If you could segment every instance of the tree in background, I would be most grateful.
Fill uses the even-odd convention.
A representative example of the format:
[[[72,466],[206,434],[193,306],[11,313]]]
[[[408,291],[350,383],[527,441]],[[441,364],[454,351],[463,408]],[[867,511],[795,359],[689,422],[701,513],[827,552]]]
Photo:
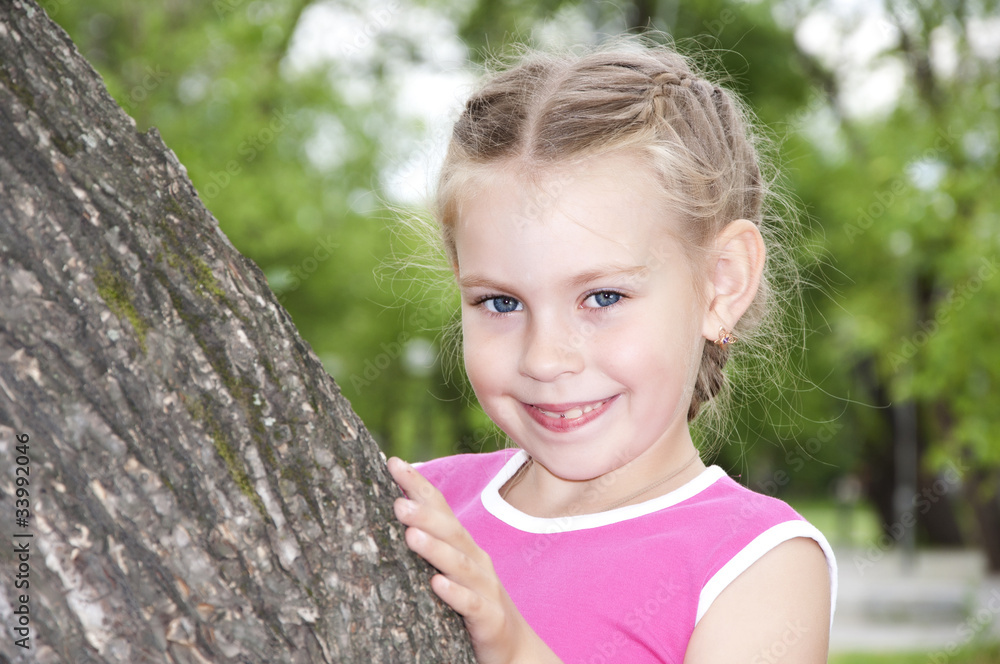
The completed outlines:
[[[815,240],[837,272],[831,300],[817,303],[815,325],[828,325],[828,333],[817,340],[816,376],[830,374],[834,385],[873,407],[845,410],[845,428],[860,445],[859,469],[867,475],[870,495],[880,510],[887,532],[897,540],[915,516],[931,542],[954,544],[974,540],[986,549],[991,570],[1000,572],[1000,451],[995,390],[989,389],[1000,377],[1000,356],[991,339],[1000,287],[997,277],[1000,245],[997,180],[998,170],[1000,88],[995,80],[1000,49],[997,39],[997,3],[889,3],[884,13],[838,16],[819,4],[808,21],[826,21],[844,45],[842,54],[807,46],[801,57],[808,73],[828,94],[824,137],[814,137],[814,164],[797,169],[797,189],[822,227]],[[888,101],[876,92],[879,85],[900,87]],[[891,492],[907,474],[913,476],[910,490]],[[868,62],[848,57],[867,42]],[[871,99],[881,96],[881,108],[871,108]]]

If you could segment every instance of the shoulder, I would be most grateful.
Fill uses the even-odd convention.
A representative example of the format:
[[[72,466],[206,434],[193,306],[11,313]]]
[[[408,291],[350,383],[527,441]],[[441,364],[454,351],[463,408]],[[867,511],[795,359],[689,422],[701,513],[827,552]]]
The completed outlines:
[[[714,483],[704,499],[712,506],[716,567],[700,592],[696,622],[685,663],[728,661],[772,661],[778,656],[772,649],[795,654],[794,661],[825,662],[837,584],[836,561],[831,547],[823,534],[782,500],[749,490],[726,476]]]
[[[712,490],[706,496],[712,510],[725,517],[729,531],[751,531],[765,527],[776,522],[801,518],[790,505],[777,498],[756,492],[740,484],[726,475],[722,475],[712,486]]]
[[[807,537],[792,537],[769,549],[723,589],[695,629],[688,647],[685,664],[698,664],[722,661],[793,661],[813,664],[826,663],[832,612],[833,574],[826,553],[815,539]]]
[[[800,549],[808,545],[811,556],[818,555],[823,567],[824,576],[829,587],[828,595],[836,595],[836,561],[832,548],[822,533],[782,500],[755,492],[739,484],[728,477],[723,477],[713,485],[712,490],[706,498],[712,508],[713,526],[711,555],[715,562],[700,594],[696,619],[700,621],[719,596],[738,578],[777,549]],[[793,545],[786,544],[794,540],[802,541]]]

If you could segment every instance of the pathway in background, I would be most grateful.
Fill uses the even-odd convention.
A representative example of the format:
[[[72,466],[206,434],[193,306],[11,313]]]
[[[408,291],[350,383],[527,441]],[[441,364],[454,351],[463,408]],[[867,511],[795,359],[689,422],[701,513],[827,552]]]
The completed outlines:
[[[977,638],[991,637],[1000,641],[1000,576],[986,576],[984,557],[977,551],[931,551],[918,553],[911,564],[907,564],[900,552],[839,548],[836,552],[840,573],[837,611],[832,632],[831,650],[835,652],[874,652],[911,651],[928,653],[928,664],[942,664],[949,660],[949,653]]]

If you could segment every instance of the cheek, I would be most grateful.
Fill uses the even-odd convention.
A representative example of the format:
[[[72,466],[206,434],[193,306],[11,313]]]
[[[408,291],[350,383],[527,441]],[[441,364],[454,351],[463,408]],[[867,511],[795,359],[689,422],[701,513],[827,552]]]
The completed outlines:
[[[492,335],[487,334],[483,326],[475,324],[463,316],[462,332],[463,356],[466,373],[477,396],[481,401],[494,391],[503,373],[504,365],[502,361],[504,352],[498,340]]]
[[[489,373],[485,368],[486,362],[484,358],[466,345],[463,352],[465,371],[473,390],[480,399],[488,381]]]
[[[679,376],[683,382],[691,382],[696,375],[701,356],[702,339],[699,332],[692,325],[680,324],[678,320],[667,318],[643,317],[609,332],[609,338],[600,340],[597,349],[605,366],[613,368],[624,379],[630,375],[676,383]]]

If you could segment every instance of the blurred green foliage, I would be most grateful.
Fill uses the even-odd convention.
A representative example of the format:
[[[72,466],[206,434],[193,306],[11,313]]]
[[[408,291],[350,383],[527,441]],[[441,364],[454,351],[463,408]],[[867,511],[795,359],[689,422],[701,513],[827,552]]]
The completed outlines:
[[[966,479],[986,505],[997,504],[1000,347],[995,343],[997,318],[999,87],[997,72],[996,3],[892,2],[872,29],[886,42],[866,63],[824,55],[822,33],[802,28],[829,18],[828,41],[846,43],[866,15],[838,12],[835,3],[716,0],[621,3],[422,0],[325,3],[346,27],[317,37],[325,57],[304,65],[289,56],[308,24],[318,22],[317,4],[301,0],[177,0],[137,4],[122,0],[46,0],[41,3],[65,28],[142,130],[157,126],[234,244],[260,265],[299,328],[387,452],[414,459],[492,447],[499,441],[449,361],[442,330],[453,317],[453,299],[439,288],[418,296],[406,284],[429,277],[393,257],[406,252],[407,241],[393,238],[396,212],[388,211],[385,174],[433,151],[433,126],[399,111],[400,90],[434,66],[435,53],[449,42],[423,27],[445,25],[478,63],[512,40],[594,39],[596,34],[650,26],[670,34],[685,48],[708,52],[771,131],[788,187],[804,208],[802,247],[796,249],[806,283],[803,356],[790,358],[804,378],[737,403],[730,445],[723,447],[717,461],[754,488],[780,494],[829,495],[846,474],[865,479],[870,495],[891,477],[893,443],[899,405],[913,404],[924,472],[931,478],[947,459],[962,459],[974,469]],[[899,88],[885,108],[865,108],[874,89],[863,82],[865,70],[895,72]]]

